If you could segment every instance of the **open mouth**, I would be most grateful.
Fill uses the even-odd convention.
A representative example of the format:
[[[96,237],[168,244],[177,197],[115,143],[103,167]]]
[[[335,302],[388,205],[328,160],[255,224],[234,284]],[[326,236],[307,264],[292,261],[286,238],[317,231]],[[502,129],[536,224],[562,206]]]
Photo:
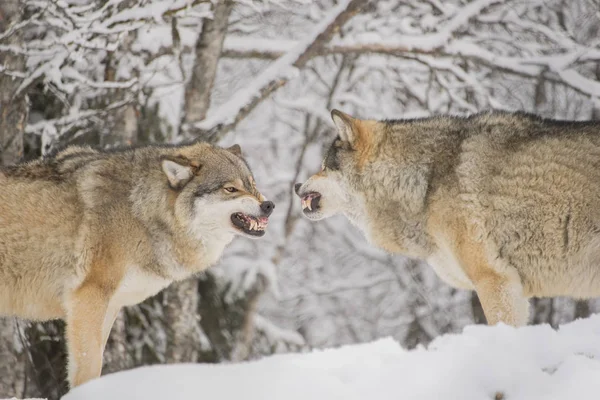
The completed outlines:
[[[239,212],[238,212],[231,215],[231,220],[234,226],[241,231],[249,235],[256,236],[262,236],[265,234],[265,230],[268,224],[268,217],[255,217]]]
[[[302,208],[305,213],[313,212],[319,209],[319,205],[321,197],[321,194],[317,192],[312,192],[302,196],[301,202],[302,200]]]

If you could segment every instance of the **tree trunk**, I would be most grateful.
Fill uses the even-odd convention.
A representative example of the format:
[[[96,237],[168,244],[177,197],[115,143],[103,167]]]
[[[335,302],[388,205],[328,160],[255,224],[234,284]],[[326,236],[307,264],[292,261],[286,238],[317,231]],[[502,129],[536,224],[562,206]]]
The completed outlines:
[[[16,91],[21,81],[3,72],[0,76],[0,165],[9,165],[18,162],[23,154],[23,136],[28,114],[26,95],[23,93],[15,97]],[[18,22],[21,18],[21,11],[19,7],[19,0],[5,0],[0,3],[0,32],[4,32],[12,24]],[[5,71],[23,71],[25,67],[25,58],[21,56],[6,52],[0,55],[0,63]],[[7,45],[20,46],[22,40],[22,36],[19,31],[6,40]]]
[[[26,391],[26,372],[25,353],[19,344],[18,334],[18,328],[14,318],[0,318],[0,398],[23,397]]]
[[[165,313],[167,329],[167,344],[165,360],[169,363],[196,362],[198,357],[198,350],[201,346],[200,341],[200,336],[198,324],[198,312],[197,310],[199,298],[196,278],[191,278],[184,281],[176,283],[167,289],[165,293]]]
[[[138,113],[134,104],[129,104],[116,112],[114,118],[112,130],[103,139],[101,144],[106,145],[135,145],[138,140]],[[106,64],[104,72],[104,80],[107,82],[115,81],[117,75],[115,58],[117,58],[113,52],[109,52],[105,60]],[[121,52],[128,52],[134,39],[134,33],[128,33],[122,43]],[[123,99],[125,94],[121,90],[106,94],[107,102],[115,102]],[[123,6],[129,6],[126,2]]]
[[[133,145],[137,144],[138,136],[138,118],[135,105],[131,104],[126,106],[116,114],[115,133],[119,138],[119,145]]]
[[[198,282],[198,289],[201,294],[201,298],[199,306],[201,318],[200,323],[202,328],[211,344],[211,354],[203,354],[204,359],[200,360],[205,362],[238,361],[247,359],[252,337],[252,320],[257,302],[261,294],[267,289],[267,279],[260,274],[251,286],[233,296],[229,292],[229,285],[225,285],[213,274],[205,274]]]
[[[574,319],[587,318],[591,315],[591,311],[590,307],[589,302],[588,300],[577,300],[575,303],[575,308]]]
[[[233,8],[233,1],[227,0],[220,0],[213,5],[213,19],[204,19],[201,33],[196,45],[195,54],[196,59],[194,65],[191,78],[186,85],[185,96],[185,108],[183,122],[188,123],[205,119],[210,104],[211,93],[215,78],[218,63],[222,50],[223,44],[227,31],[229,16]]]

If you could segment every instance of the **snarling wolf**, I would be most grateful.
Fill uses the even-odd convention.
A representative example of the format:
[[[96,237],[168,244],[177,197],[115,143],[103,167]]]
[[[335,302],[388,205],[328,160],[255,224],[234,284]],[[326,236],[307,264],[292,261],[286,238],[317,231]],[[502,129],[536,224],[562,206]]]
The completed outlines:
[[[172,283],[204,270],[219,259],[225,247],[237,235],[255,238],[263,236],[274,204],[266,200],[257,189],[251,172],[241,155],[239,146],[223,149],[202,143],[178,146],[157,146],[108,152],[97,151],[86,147],[70,147],[50,157],[0,169],[0,315],[20,317],[33,320],[63,319],[67,322],[68,376],[71,388],[100,375],[103,350],[116,315],[122,306],[137,304]]]
[[[301,199],[304,216],[316,221],[340,212],[362,230],[369,241],[388,251],[427,261],[441,278],[455,287],[476,290],[489,324],[501,322],[517,326],[528,323],[528,297],[564,296],[587,298],[600,296],[600,123],[548,120],[524,113],[488,112],[466,117],[441,116],[423,119],[378,121],[357,119],[334,109],[332,116],[338,134],[326,154],[321,170],[294,189]]]

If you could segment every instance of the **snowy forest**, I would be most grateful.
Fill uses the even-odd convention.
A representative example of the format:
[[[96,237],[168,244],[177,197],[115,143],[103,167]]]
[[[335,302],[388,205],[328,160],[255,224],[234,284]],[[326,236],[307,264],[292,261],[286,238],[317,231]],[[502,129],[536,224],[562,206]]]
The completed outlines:
[[[219,264],[198,277],[177,283],[137,306],[124,308],[116,320],[105,351],[103,374],[150,364],[231,362],[261,358],[274,353],[297,352],[392,337],[406,349],[427,344],[441,334],[460,331],[466,325],[486,322],[476,294],[449,287],[423,262],[390,255],[369,245],[358,230],[340,216],[316,223],[304,219],[292,186],[316,172],[335,131],[329,112],[333,107],[363,119],[408,118],[444,114],[464,115],[488,109],[522,110],[553,118],[585,120],[600,119],[600,2],[596,0],[17,0],[1,0],[0,5],[0,165],[7,165],[36,158],[70,144],[88,144],[105,148],[200,139],[224,146],[239,143],[262,192],[277,205],[267,234],[260,240],[237,239],[229,246]],[[41,323],[5,318],[0,319],[0,396],[59,398],[67,391],[63,322]],[[531,323],[556,325],[600,311],[600,302],[556,298],[532,300]]]

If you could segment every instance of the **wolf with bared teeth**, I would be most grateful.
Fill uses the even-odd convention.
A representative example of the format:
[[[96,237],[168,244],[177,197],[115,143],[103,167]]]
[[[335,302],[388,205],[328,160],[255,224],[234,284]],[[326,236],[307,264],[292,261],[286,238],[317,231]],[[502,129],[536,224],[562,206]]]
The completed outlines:
[[[524,113],[488,112],[465,117],[441,116],[421,119],[384,121],[357,119],[334,109],[332,116],[338,134],[326,154],[320,171],[305,182],[296,184],[295,191],[301,199],[304,216],[316,221],[341,212],[362,230],[370,242],[386,250],[427,261],[441,278],[453,286],[477,291],[489,324],[500,322],[518,326],[528,323],[528,297],[567,296],[586,299],[600,296],[600,122],[551,120]]]
[[[254,238],[263,236],[274,207],[257,189],[251,172],[241,155],[239,146],[223,149],[203,142],[178,146],[152,146],[106,152],[84,147],[70,147],[50,157],[0,169],[0,316],[15,316],[33,320],[63,319],[67,322],[68,378],[72,388],[100,375],[103,350],[115,318],[121,307],[136,304],[153,295],[174,281],[181,280],[206,269],[219,259],[224,249],[236,235]]]

